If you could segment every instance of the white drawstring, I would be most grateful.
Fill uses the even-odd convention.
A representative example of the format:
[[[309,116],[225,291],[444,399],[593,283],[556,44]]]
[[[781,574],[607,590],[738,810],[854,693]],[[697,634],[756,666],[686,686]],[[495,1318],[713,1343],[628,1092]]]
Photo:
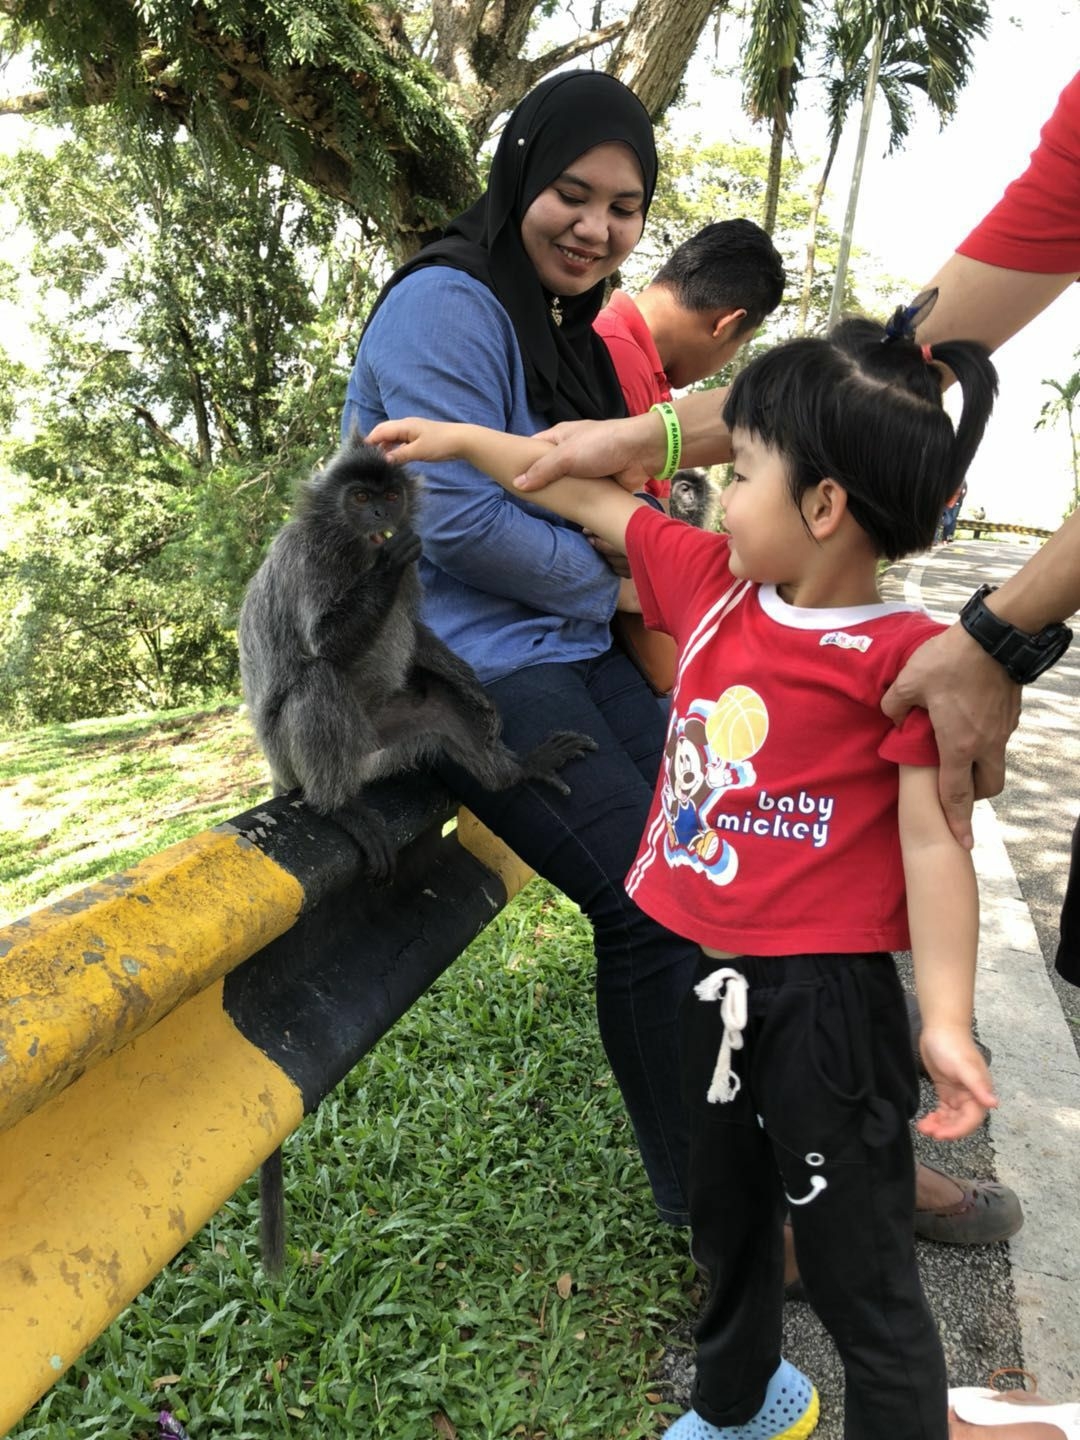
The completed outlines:
[[[732,968],[720,968],[707,976],[694,987],[701,1001],[710,1002],[721,1000],[721,1017],[724,1028],[718,1055],[707,1097],[710,1103],[726,1103],[733,1099],[741,1087],[740,1077],[731,1070],[732,1051],[743,1049],[743,1033],[747,1020],[747,979]]]

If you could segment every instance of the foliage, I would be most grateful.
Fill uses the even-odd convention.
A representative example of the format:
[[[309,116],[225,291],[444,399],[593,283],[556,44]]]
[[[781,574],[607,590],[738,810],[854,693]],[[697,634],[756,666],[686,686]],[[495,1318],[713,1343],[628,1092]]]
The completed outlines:
[[[244,584],[285,514],[294,485],[333,445],[346,370],[373,287],[370,271],[387,257],[363,241],[372,228],[390,236],[388,214],[357,225],[306,149],[289,152],[298,93],[310,99],[305,123],[326,137],[357,98],[370,100],[367,77],[322,113],[312,98],[338,65],[352,27],[392,23],[325,0],[298,15],[288,7],[224,0],[192,9],[164,0],[135,9],[124,0],[69,14],[63,27],[39,0],[0,0],[16,42],[35,38],[48,100],[66,99],[69,124],[47,145],[0,162],[0,185],[35,239],[29,267],[42,292],[40,365],[0,354],[0,418],[13,427],[0,459],[27,480],[28,495],[6,515],[10,537],[0,558],[0,719],[23,723],[185,703],[235,688],[236,656],[231,628]],[[768,190],[762,153],[724,146],[667,146],[664,181],[631,283],[643,283],[674,244],[709,220],[731,214],[760,214]],[[497,49],[525,40],[515,27],[536,8],[533,0],[520,0],[502,31],[467,34],[458,15],[455,103],[463,114],[482,90],[487,105],[537,77],[497,63]],[[775,233],[793,275],[797,233],[809,214],[800,166],[787,159]],[[413,47],[451,71],[441,49],[452,29],[448,6],[432,12],[434,28],[421,33],[417,0],[404,34],[393,33],[385,63],[398,64],[397,46]],[[766,334],[791,333],[787,306]],[[460,67],[467,40],[475,63],[472,82]],[[646,0],[639,0],[619,32],[628,36]],[[811,300],[818,316],[823,285],[816,279]],[[275,149],[266,126],[284,126]],[[0,268],[0,292],[13,274]]]
[[[383,0],[310,0],[304,5],[268,0],[82,0],[58,8],[49,0],[0,0],[0,49],[32,53],[42,90],[0,102],[0,112],[26,114],[49,107],[60,114],[99,104],[166,144],[183,128],[215,156],[215,169],[228,169],[242,150],[250,151],[352,208],[371,237],[400,258],[472,201],[478,188],[475,158],[496,121],[547,73],[599,51],[609,69],[632,86],[656,119],[672,104],[703,28],[728,0],[686,0],[676,7],[657,0],[610,0],[606,20],[597,2],[590,21],[556,43],[537,44],[540,22],[552,17],[553,0],[475,0],[467,6],[412,0],[399,9]]]
[[[397,18],[380,4],[358,4],[351,0],[307,0],[303,6],[272,0],[204,0],[193,6],[182,0],[103,0],[57,7],[48,0],[8,0],[3,9],[9,17],[5,49],[31,52],[43,92],[39,102],[64,112],[106,103],[130,126],[139,126],[151,143],[167,143],[181,125],[201,143],[219,174],[232,168],[244,150],[270,159],[284,170],[373,217],[376,230],[384,218],[421,230],[460,207],[475,183],[470,146],[431,67],[414,55]]]
[[[158,154],[103,115],[86,115],[50,155],[29,149],[1,163],[0,181],[34,236],[31,270],[45,289],[38,330],[46,355],[39,375],[22,374],[18,433],[6,443],[6,462],[28,478],[30,497],[10,518],[14,538],[0,558],[1,715],[13,719],[66,719],[141,705],[166,707],[235,686],[236,664],[231,628],[243,585],[285,513],[294,483],[333,445],[347,356],[369,285],[365,266],[329,252],[340,220],[334,206],[252,159],[240,170],[216,173],[194,140]]]

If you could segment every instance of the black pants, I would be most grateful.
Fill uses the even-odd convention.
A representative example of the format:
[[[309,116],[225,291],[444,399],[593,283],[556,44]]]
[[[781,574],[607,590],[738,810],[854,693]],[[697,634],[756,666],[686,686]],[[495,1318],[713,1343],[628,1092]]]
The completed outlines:
[[[1060,941],[1055,960],[1056,968],[1063,978],[1075,985],[1080,986],[1080,819],[1078,819],[1073,834],[1070,872],[1060,920]]]
[[[913,1248],[914,1162],[908,1126],[917,1104],[918,1089],[902,990],[890,955],[751,957],[723,961],[702,957],[698,979],[727,965],[746,976],[749,986],[744,1048],[734,1051],[732,1067],[742,1087],[728,1104],[705,1100],[723,1031],[719,1005],[689,994],[682,1013],[683,1075],[691,1128],[690,1198],[693,1253],[710,1277],[709,1299],[699,1325],[694,1409],[715,1426],[744,1424],[756,1414],[780,1357],[783,1298],[783,1219],[790,1212],[800,1270],[807,1294],[840,1351],[846,1376],[845,1440],[947,1440],[946,1370],[940,1340],[921,1287]]]

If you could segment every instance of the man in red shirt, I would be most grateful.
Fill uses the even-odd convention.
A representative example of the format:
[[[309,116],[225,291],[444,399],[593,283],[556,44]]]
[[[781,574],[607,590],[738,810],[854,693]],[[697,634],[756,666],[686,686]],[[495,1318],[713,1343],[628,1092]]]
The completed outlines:
[[[670,399],[673,389],[681,389],[720,371],[781,301],[785,277],[782,260],[765,231],[749,220],[736,219],[712,223],[677,248],[637,298],[616,290],[593,324],[609,349],[630,415],[645,413],[655,403]],[[646,488],[655,495],[667,496],[667,482],[650,481]]]

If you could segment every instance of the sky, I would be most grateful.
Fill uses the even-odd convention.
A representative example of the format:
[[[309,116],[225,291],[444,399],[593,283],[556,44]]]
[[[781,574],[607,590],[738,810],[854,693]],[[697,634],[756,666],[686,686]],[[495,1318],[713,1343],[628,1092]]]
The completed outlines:
[[[999,199],[1007,183],[1024,168],[1060,92],[1080,66],[1080,0],[991,0],[992,26],[987,39],[974,45],[974,74],[961,94],[955,118],[942,131],[926,104],[902,153],[886,158],[887,126],[883,107],[876,107],[863,173],[854,237],[855,245],[875,258],[884,273],[910,280],[911,297]],[[1078,284],[995,354],[1001,389],[995,412],[969,476],[969,506],[983,504],[987,518],[1057,528],[1073,489],[1066,427],[1034,432],[1041,407],[1054,393],[1040,383],[1046,376],[1064,381],[1080,364],[1080,288]],[[682,121],[709,142],[730,137],[766,144],[764,132],[751,130],[738,114],[738,88],[734,81],[712,82],[704,101]],[[824,125],[810,104],[799,103],[793,126],[796,155],[816,173],[815,160],[825,152]],[[831,177],[829,215],[838,229],[842,221],[854,155],[858,117],[854,117],[843,140]],[[689,90],[705,89],[706,57],[702,54]]]
[[[929,279],[1025,165],[1061,89],[1080,65],[1080,0],[991,0],[992,26],[988,39],[975,44],[973,77],[961,95],[956,116],[942,132],[925,104],[903,152],[886,158],[886,123],[880,106],[876,112],[863,174],[854,243],[885,273],[910,281],[912,294]],[[1054,393],[1041,383],[1046,376],[1064,380],[1078,367],[1075,353],[1080,343],[1080,286],[1075,286],[996,354],[1002,394],[970,476],[969,505],[983,504],[988,518],[1056,528],[1072,493],[1066,427],[1034,431],[1041,407]],[[688,106],[676,123],[709,142],[729,139],[766,144],[765,131],[752,129],[741,113],[738,82],[714,76],[709,39],[687,76]],[[795,152],[813,173],[825,147],[823,122],[807,94],[793,120]],[[842,220],[855,144],[856,118],[842,142],[832,176],[830,216],[837,227]],[[721,58],[730,63],[738,22],[725,15],[720,28]],[[0,117],[0,150],[14,145],[21,122]],[[19,315],[0,305],[0,325],[9,340]]]

